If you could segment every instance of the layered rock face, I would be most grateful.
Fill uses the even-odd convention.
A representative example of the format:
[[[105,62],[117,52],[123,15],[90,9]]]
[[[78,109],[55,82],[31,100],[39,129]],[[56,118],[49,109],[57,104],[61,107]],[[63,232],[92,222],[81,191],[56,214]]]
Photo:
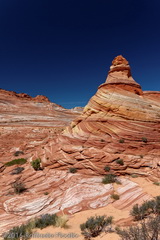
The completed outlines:
[[[86,209],[102,207],[113,202],[111,195],[114,191],[114,185],[110,184],[106,185],[102,184],[102,178],[105,173],[104,168],[107,165],[110,169],[108,173],[114,173],[119,176],[122,185],[116,186],[116,190],[121,198],[113,204],[118,209],[130,209],[136,202],[140,203],[152,197],[140,188],[140,186],[126,177],[131,174],[137,174],[143,177],[147,177],[155,181],[159,181],[160,173],[160,92],[143,92],[140,85],[133,80],[130,68],[128,61],[121,56],[119,56],[114,59],[105,83],[99,86],[97,93],[92,97],[84,109],[82,114],[75,119],[62,133],[49,137],[43,138],[43,142],[40,142],[31,150],[27,152],[27,163],[23,165],[25,169],[22,174],[12,175],[15,166],[5,168],[2,164],[1,171],[2,180],[0,183],[1,194],[0,217],[2,224],[0,227],[0,232],[4,232],[13,226],[18,225],[36,216],[47,213],[55,213],[63,211],[68,214],[71,214]],[[23,182],[28,190],[17,196],[13,191],[12,184],[18,180]],[[42,163],[43,171],[34,171],[29,162],[39,157]],[[77,168],[77,173],[73,175],[68,170],[72,167]]]
[[[48,98],[44,96],[39,95],[34,98],[24,93],[17,94],[17,93],[0,89],[0,131],[1,135],[0,140],[0,145],[2,146],[0,150],[0,162],[4,162],[8,161],[13,158],[16,151],[22,151],[26,153],[30,153],[37,146],[42,145],[54,137],[57,132],[61,132],[63,128],[71,122],[75,118],[80,115],[81,109],[75,110],[68,110],[54,103],[50,102]]]
[[[160,116],[160,104],[159,100],[160,92],[147,92],[143,93],[141,86],[131,77],[131,70],[127,60],[121,56],[117,56],[113,61],[105,83],[99,86],[97,93],[90,99],[81,116],[74,120],[70,126],[66,128],[64,132],[55,140],[46,145],[43,152],[38,149],[35,155],[40,155],[43,160],[44,166],[50,165],[54,168],[66,169],[72,165],[82,173],[99,174],[105,173],[103,169],[105,165],[109,165],[112,171],[121,174],[132,173],[138,172],[145,175],[159,176],[160,164]],[[123,159],[123,165],[117,164],[118,159]]]

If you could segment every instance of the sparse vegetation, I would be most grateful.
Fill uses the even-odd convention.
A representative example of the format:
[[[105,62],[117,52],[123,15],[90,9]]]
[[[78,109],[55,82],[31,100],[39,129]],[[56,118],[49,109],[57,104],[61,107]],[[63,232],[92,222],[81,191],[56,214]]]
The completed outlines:
[[[17,174],[21,173],[24,169],[24,167],[18,167],[14,169],[13,169],[11,173],[11,175]]]
[[[149,142],[148,141],[146,137],[142,137],[142,141],[145,143]]]
[[[4,164],[6,166],[20,165],[24,164],[28,161],[26,159],[22,158],[18,159],[15,159]]]
[[[107,176],[106,174],[102,180],[103,185],[104,184],[108,184],[116,182],[116,176],[113,174],[107,174]]]
[[[160,182],[154,182],[153,184],[158,185],[156,186],[160,186]]]
[[[26,189],[24,183],[19,181],[16,181],[16,182],[12,184],[12,186],[14,190],[15,193],[18,194],[19,194],[25,191]]]
[[[38,228],[42,229],[52,225],[54,226],[56,225],[56,221],[58,217],[56,214],[46,214],[44,215],[43,215],[39,218],[35,219],[35,228]]]
[[[140,158],[143,158],[143,155],[140,155]]]
[[[118,194],[113,194],[112,193],[111,198],[115,200],[119,200],[119,198],[120,198]]]
[[[131,214],[134,218],[136,221],[140,220],[140,222],[137,226],[129,227],[128,229],[124,229],[116,228],[116,232],[120,235],[122,240],[159,240],[160,234],[160,196],[157,196],[154,200],[150,200],[145,202],[140,206],[139,207],[137,203],[132,209]]]
[[[105,166],[104,169],[107,173],[108,172],[110,171],[110,167],[109,166]]]
[[[118,159],[117,158],[116,163],[120,165],[124,165],[123,159]]]
[[[131,174],[132,179],[133,178],[137,178],[139,176],[136,174]]]
[[[124,143],[124,139],[120,139],[119,142],[120,143]]]
[[[97,237],[99,235],[104,231],[106,232],[108,226],[108,232],[111,228],[111,226],[113,219],[113,217],[106,217],[105,215],[103,216],[97,216],[88,218],[88,220],[84,223],[80,225],[81,233],[84,237],[85,239],[89,240],[93,237]]]
[[[25,153],[22,151],[17,151],[14,153],[14,157],[15,156],[23,155]]]
[[[23,224],[20,226],[14,227],[7,233],[6,233],[3,235],[4,239],[5,240],[18,240],[20,239],[25,240],[29,239],[32,233],[32,228],[33,228],[31,223],[27,223],[29,224]]]
[[[136,221],[144,219],[145,217],[151,214],[160,214],[160,196],[157,196],[155,199],[144,202],[140,207],[138,204],[134,205],[130,213],[134,218]]]
[[[44,192],[44,195],[48,195],[49,193],[48,192]]]
[[[38,228],[42,229],[49,226],[54,226],[66,228],[68,227],[67,224],[68,219],[66,215],[62,216],[58,216],[55,214],[45,214],[38,218],[31,220],[27,223],[20,226],[17,226],[11,229],[11,230],[4,234],[3,235],[4,240],[26,240],[32,237],[33,229]]]
[[[105,140],[103,139],[99,140],[102,142],[105,142]]]
[[[72,167],[70,169],[69,167],[69,172],[72,173],[76,173],[77,171],[77,169]]]
[[[36,159],[31,162],[31,164],[35,171],[41,170],[41,159],[39,158]]]

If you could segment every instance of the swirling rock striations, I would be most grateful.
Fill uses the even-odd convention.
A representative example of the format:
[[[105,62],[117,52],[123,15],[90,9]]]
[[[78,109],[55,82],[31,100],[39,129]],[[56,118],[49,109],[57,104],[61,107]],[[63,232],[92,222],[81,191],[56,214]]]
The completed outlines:
[[[140,174],[159,177],[160,173],[160,102],[159,100],[160,92],[143,92],[140,85],[131,77],[131,70],[127,60],[121,56],[117,56],[113,61],[105,83],[99,86],[97,93],[92,97],[84,109],[82,114],[72,122],[72,124],[64,130],[63,134],[59,135],[58,138],[50,142],[42,151],[38,148],[33,158],[38,154],[43,160],[44,166],[50,165],[51,168],[55,168],[66,169],[73,166],[83,173],[92,174],[100,174],[104,173],[104,166],[109,165],[112,171],[121,174],[140,173]],[[121,165],[118,163],[120,158],[124,161]]]

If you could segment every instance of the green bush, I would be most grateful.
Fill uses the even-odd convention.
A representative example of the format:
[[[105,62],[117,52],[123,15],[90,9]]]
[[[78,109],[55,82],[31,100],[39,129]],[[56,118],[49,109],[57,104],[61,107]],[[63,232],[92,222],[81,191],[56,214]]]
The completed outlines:
[[[142,141],[145,143],[149,142],[148,141],[146,137],[142,137]]]
[[[24,164],[28,161],[26,159],[22,158],[18,159],[15,159],[4,164],[6,166],[20,165]]]
[[[35,227],[38,228],[42,229],[52,225],[53,226],[57,225],[56,224],[56,221],[58,217],[56,214],[47,214],[43,215],[39,218],[35,219]]]
[[[119,200],[119,198],[120,198],[118,194],[113,194],[112,193],[111,198],[115,200]]]
[[[16,181],[16,182],[12,184],[12,186],[14,190],[15,193],[18,194],[19,194],[25,191],[26,189],[24,183],[19,181]]]
[[[31,164],[34,169],[34,170],[39,171],[37,170],[41,170],[41,165],[40,167],[41,163],[41,159],[38,158],[34,160],[31,162]]]
[[[103,185],[104,184],[108,184],[116,182],[116,176],[113,174],[107,174],[107,176],[106,174],[102,180]]]
[[[112,224],[113,217],[106,217],[105,215],[103,216],[99,216],[87,218],[89,219],[84,223],[80,225],[81,233],[85,238],[86,239],[90,240],[93,237],[97,237],[102,231],[106,231],[106,228]]]
[[[131,174],[132,179],[133,178],[137,178],[139,176],[136,174]]]
[[[119,142],[120,143],[124,143],[124,139],[120,139]]]
[[[72,167],[73,168],[69,168],[69,172],[72,173],[76,173],[77,171],[77,169]]]
[[[24,167],[18,167],[14,169],[13,169],[11,173],[11,175],[17,174],[21,173],[24,169]]]
[[[116,163],[120,165],[124,165],[123,159],[118,159],[117,158]]]
[[[110,167],[109,166],[105,166],[104,169],[107,173],[108,172],[110,171]]]

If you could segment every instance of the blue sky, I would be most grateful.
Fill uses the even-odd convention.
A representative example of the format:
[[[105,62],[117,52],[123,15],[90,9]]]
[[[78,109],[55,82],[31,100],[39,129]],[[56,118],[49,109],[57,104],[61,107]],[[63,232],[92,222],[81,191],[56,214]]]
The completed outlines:
[[[160,6],[160,2],[157,0],[148,1],[144,0],[113,0],[111,1],[103,0],[15,0],[9,0],[5,1],[0,1],[0,88],[21,92],[27,93],[33,97],[40,94],[45,95],[52,101],[67,108],[71,108],[77,106],[84,106],[96,91],[98,86],[105,81],[109,67],[114,57],[120,54],[127,58],[131,66],[133,78],[141,85],[143,90],[149,90],[160,91],[160,65],[159,61],[160,57],[160,16],[159,12]]]

